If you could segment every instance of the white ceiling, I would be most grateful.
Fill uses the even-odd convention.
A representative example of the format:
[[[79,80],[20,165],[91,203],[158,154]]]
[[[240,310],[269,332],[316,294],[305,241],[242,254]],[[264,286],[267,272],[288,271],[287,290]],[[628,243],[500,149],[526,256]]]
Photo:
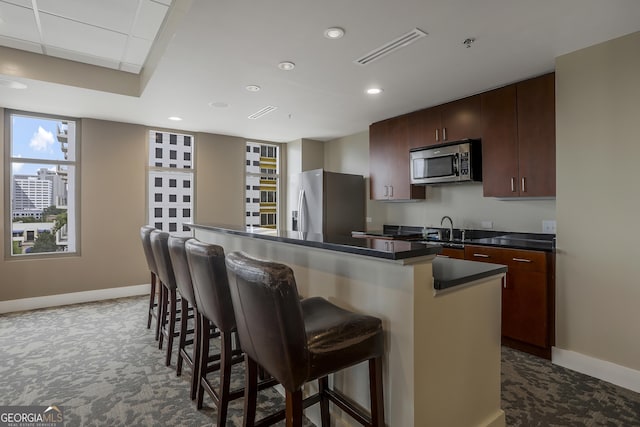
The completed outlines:
[[[0,45],[46,55],[134,73],[139,73],[169,8],[170,0],[142,0],[138,1],[124,0],[0,0]]]
[[[554,70],[554,57],[640,30],[640,1],[636,0],[313,0],[173,0],[0,0],[0,45],[66,58],[135,73],[140,70],[158,28],[167,41],[164,53],[157,65],[144,65],[153,74],[139,97],[122,95],[21,76],[19,68],[11,68],[0,59],[0,70],[12,70],[3,77],[27,84],[28,88],[20,91],[0,84],[0,106],[31,111],[140,123],[151,126],[233,135],[272,141],[289,141],[300,138],[327,140],[365,130],[373,122],[476,93]],[[417,27],[429,35],[390,55],[363,67],[352,61]],[[176,27],[160,26],[168,7],[186,9]],[[338,25],[347,31],[341,40],[328,40],[322,36],[325,28]],[[254,121],[246,117],[270,105],[278,108]],[[279,71],[277,63],[287,60],[297,64],[293,71]],[[368,95],[363,91],[373,85],[385,89],[379,96]],[[247,92],[246,85],[260,85],[260,92]],[[35,22],[32,4],[37,6],[40,27]],[[469,49],[462,42],[473,36],[476,40]],[[182,122],[167,121],[168,116],[181,116]],[[14,16],[23,15],[21,25],[15,25]]]

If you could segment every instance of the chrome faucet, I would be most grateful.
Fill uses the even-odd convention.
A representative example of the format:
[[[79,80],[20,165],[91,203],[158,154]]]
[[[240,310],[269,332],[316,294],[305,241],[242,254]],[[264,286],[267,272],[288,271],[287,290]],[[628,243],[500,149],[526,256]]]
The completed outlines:
[[[449,241],[453,240],[453,222],[450,216],[443,216],[441,220],[441,227],[446,219],[448,219],[450,223],[449,230]]]

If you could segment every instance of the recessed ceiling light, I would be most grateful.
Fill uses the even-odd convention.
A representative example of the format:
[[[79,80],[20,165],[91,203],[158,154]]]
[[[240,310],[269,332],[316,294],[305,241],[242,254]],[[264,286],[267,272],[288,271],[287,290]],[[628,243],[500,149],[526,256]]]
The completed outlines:
[[[332,28],[327,28],[324,32],[324,36],[329,39],[338,39],[344,36],[345,32],[345,30],[339,27],[330,27]]]
[[[12,89],[26,89],[27,85],[23,83],[17,81],[5,79],[0,79],[0,87],[4,87]]]
[[[285,71],[289,71],[294,69],[295,67],[295,63],[288,61],[283,61],[278,64],[278,68]]]
[[[257,92],[261,90],[261,87],[257,85],[248,85],[244,88],[248,91],[253,92]]]
[[[167,118],[170,120],[175,121],[180,121],[184,120],[180,117],[176,116],[172,116]]]
[[[375,95],[380,94],[383,90],[384,89],[373,87],[375,88],[370,88],[366,90],[366,93],[371,95]]]

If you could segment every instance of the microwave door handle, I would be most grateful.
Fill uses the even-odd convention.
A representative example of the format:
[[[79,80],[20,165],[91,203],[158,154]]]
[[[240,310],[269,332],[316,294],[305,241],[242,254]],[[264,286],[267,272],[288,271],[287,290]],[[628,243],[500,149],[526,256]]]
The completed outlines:
[[[459,177],[459,155],[457,152],[453,157],[453,176],[458,177]]]

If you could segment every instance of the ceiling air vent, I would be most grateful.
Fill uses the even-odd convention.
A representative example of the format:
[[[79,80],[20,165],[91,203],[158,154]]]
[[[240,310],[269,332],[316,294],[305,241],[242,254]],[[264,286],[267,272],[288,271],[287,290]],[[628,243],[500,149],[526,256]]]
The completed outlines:
[[[427,36],[427,33],[417,28],[415,28],[409,32],[393,40],[357,59],[354,62],[360,65],[367,65],[372,62],[396,51],[411,44],[421,38]]]
[[[269,113],[277,109],[278,107],[269,105],[252,114],[247,117],[250,119],[256,119],[260,118]]]

